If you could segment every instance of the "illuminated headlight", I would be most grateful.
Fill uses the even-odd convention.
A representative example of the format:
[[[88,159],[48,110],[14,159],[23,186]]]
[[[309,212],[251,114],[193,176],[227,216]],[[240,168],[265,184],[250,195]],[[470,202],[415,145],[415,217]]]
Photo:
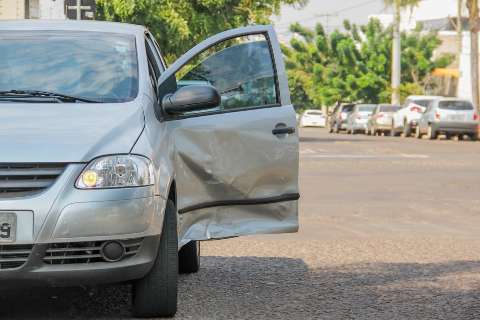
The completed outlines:
[[[89,163],[77,180],[76,187],[82,189],[116,188],[127,187],[134,187],[154,185],[154,172],[152,162],[147,158],[136,155],[115,155],[98,158]]]

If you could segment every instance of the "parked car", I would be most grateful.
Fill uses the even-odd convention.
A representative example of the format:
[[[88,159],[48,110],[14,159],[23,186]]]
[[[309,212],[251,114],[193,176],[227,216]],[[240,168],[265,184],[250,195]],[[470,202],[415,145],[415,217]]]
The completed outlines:
[[[338,133],[342,130],[346,130],[347,119],[349,114],[353,111],[355,104],[350,104],[346,103],[348,104],[340,104],[336,106],[334,110],[329,117],[328,121],[328,125],[329,131],[330,133],[335,132],[333,133]]]
[[[325,127],[326,121],[325,117],[322,111],[320,110],[310,109],[312,110],[307,110],[304,112],[300,118],[299,126],[302,127]]]
[[[421,116],[426,109],[428,107],[432,104],[434,100],[441,97],[435,96],[409,96],[400,110],[393,115],[390,132],[395,136],[399,134],[403,137],[408,137],[415,133],[415,129]]]
[[[470,101],[453,98],[438,98],[433,101],[419,120],[415,136],[420,139],[424,134],[429,139],[436,139],[439,134],[444,134],[448,137],[455,135],[462,139],[464,135],[468,135],[471,140],[477,140],[478,136],[479,115],[475,110],[473,105]]]
[[[360,131],[364,132],[366,130],[368,121],[373,112],[376,107],[376,104],[357,104],[349,115],[347,119],[347,125],[346,127],[347,133],[354,134]]]
[[[200,43],[167,68],[155,39],[145,27],[116,23],[96,22],[23,20],[0,22],[0,101],[2,113],[0,143],[0,280],[2,288],[24,284],[67,285],[127,282],[132,284],[133,314],[143,317],[173,316],[177,308],[177,274],[196,272],[199,267],[200,241],[263,233],[295,232],[298,228],[298,137],[280,45],[272,26],[251,26],[222,32]],[[200,80],[216,85],[198,84]]]
[[[366,132],[364,133],[371,135],[379,135],[387,133],[390,133],[393,114],[398,111],[402,107],[388,104],[379,104],[374,110],[367,124]]]

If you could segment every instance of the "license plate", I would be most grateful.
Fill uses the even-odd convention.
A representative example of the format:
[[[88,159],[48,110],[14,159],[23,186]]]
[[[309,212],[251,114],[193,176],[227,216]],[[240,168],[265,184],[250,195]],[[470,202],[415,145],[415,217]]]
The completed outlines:
[[[465,117],[464,115],[449,115],[448,118],[448,120],[455,121],[462,121],[466,118]]]
[[[0,213],[0,243],[5,243],[14,242],[16,238],[16,222],[17,218],[15,213]]]

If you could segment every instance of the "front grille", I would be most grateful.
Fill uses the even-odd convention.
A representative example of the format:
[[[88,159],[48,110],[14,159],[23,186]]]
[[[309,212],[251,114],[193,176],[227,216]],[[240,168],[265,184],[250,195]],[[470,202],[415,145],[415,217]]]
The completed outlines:
[[[93,242],[82,242],[60,243],[50,244],[45,253],[44,262],[48,264],[85,264],[103,262],[108,262],[103,257],[101,253],[102,246],[109,241],[97,241]],[[138,253],[142,244],[143,238],[138,238],[136,239],[121,240],[117,242],[122,243],[125,248],[125,254],[124,259],[131,257]]]
[[[0,198],[19,197],[26,196],[40,192],[50,187],[62,173],[67,164],[55,163],[0,163]]]
[[[19,268],[24,265],[27,261],[33,249],[33,245],[0,245],[0,270],[12,269]]]

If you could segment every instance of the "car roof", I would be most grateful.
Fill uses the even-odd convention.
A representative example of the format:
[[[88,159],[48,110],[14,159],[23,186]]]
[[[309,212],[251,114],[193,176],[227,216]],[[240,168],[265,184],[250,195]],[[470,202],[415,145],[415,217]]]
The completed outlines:
[[[31,30],[38,31],[53,31],[57,30],[62,31],[79,31],[102,32],[128,34],[137,35],[142,34],[147,30],[143,26],[124,23],[113,22],[95,21],[58,20],[25,20],[4,20],[0,21],[0,31],[11,30],[27,31]]]
[[[322,112],[323,114],[323,111],[319,109],[308,109],[303,112]]]

